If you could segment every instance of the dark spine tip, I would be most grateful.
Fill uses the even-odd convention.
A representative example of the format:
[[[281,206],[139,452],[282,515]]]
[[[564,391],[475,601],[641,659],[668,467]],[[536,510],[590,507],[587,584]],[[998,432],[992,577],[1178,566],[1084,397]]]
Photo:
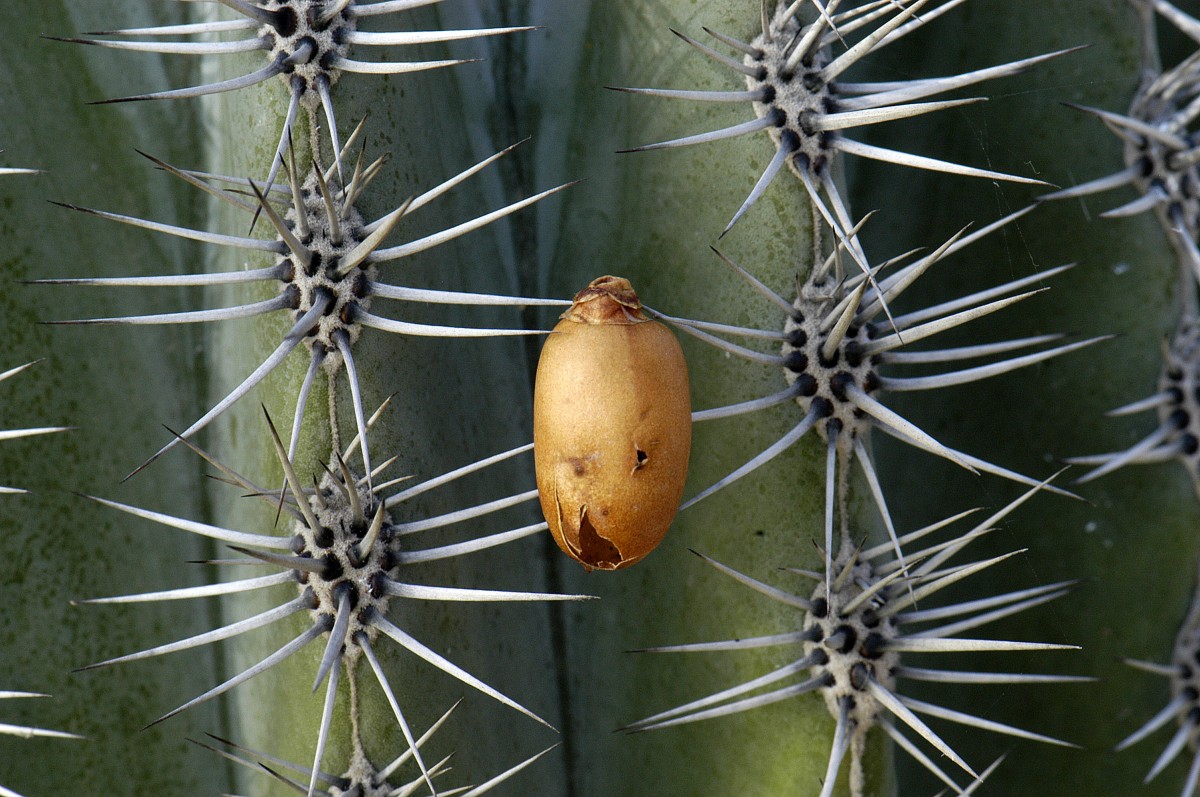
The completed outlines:
[[[805,373],[799,375],[795,382],[799,395],[803,397],[811,397],[816,395],[818,388],[818,383],[815,377],[809,374]]]
[[[834,375],[830,381],[830,389],[834,396],[840,401],[847,401],[846,389],[855,382],[854,377],[850,374],[843,371]]]
[[[886,640],[880,633],[872,632],[863,640],[860,653],[865,657],[871,659],[879,658],[885,651]]]
[[[795,350],[784,355],[784,366],[787,370],[798,374],[802,374],[807,370],[809,363],[807,355],[803,351]]]
[[[816,414],[817,418],[827,418],[833,414],[834,410],[833,404],[826,398],[819,396],[812,400],[811,404],[811,408]]]

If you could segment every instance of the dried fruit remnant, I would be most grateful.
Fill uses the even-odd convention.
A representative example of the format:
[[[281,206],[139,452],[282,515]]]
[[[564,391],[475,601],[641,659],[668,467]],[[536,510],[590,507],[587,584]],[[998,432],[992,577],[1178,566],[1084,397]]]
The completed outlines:
[[[646,317],[628,280],[609,276],[598,278],[578,294],[547,340],[539,360],[534,397],[534,435],[537,482],[542,509],[558,546],[587,569],[616,570],[638,562],[661,542],[679,506],[686,478],[691,436],[691,418],[687,370],[680,346],[668,328]]]

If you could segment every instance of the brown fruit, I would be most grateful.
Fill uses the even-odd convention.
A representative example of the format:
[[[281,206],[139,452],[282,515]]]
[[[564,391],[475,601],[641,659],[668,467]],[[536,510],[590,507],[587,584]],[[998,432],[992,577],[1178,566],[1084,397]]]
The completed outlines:
[[[534,449],[538,491],[544,516],[559,547],[587,569],[617,570],[639,561],[661,542],[680,504],[686,479],[691,437],[690,400],[686,365],[678,342],[665,326],[646,317],[629,281],[605,275],[574,296],[574,302],[546,340],[538,364],[534,397]]]

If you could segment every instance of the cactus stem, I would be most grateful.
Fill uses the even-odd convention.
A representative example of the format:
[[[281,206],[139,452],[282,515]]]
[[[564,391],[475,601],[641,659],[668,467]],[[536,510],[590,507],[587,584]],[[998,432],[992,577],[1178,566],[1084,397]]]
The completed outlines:
[[[796,659],[762,675],[625,726],[622,730],[633,732],[659,729],[733,714],[809,692],[821,692],[836,723],[823,794],[830,790],[847,752],[851,753],[850,792],[857,797],[863,793],[861,758],[866,732],[877,725],[929,770],[960,793],[964,792],[890,722],[894,718],[976,780],[982,777],[917,715],[922,714],[1002,734],[1056,745],[1073,746],[1061,740],[904,696],[895,686],[900,679],[977,684],[1079,683],[1093,679],[1076,676],[936,670],[906,666],[902,660],[922,653],[1065,650],[1075,646],[1048,643],[965,638],[958,634],[1027,610],[1064,595],[1072,582],[1063,582],[918,610],[912,607],[950,586],[1010,559],[1020,551],[963,565],[945,567],[948,561],[994,528],[994,524],[1043,488],[1039,484],[963,534],[910,553],[905,564],[897,558],[898,542],[859,551],[845,544],[809,598],[767,584],[702,555],[703,559],[726,575],[777,602],[804,613],[798,629],[765,636],[647,648],[646,653],[699,653],[748,650],[770,646],[797,646]],[[963,513],[898,538],[908,544],[967,515]],[[799,682],[763,689],[803,674]],[[890,559],[876,563],[872,560],[888,555]]]
[[[797,15],[806,2],[779,1],[773,16],[762,6],[763,33],[748,44],[705,28],[706,33],[737,52],[737,57],[727,56],[675,30],[670,32],[705,56],[745,78],[747,91],[695,91],[675,89],[617,87],[617,91],[659,98],[710,102],[750,102],[757,119],[724,128],[628,149],[621,152],[641,152],[700,144],[766,130],[777,145],[775,155],[721,234],[725,235],[742,218],[787,163],[803,181],[815,206],[864,271],[869,271],[844,209],[844,203],[831,178],[830,164],[839,152],[920,169],[1019,183],[1045,185],[1042,181],[890,150],[844,138],[843,130],[917,116],[981,101],[984,97],[919,103],[915,100],[1017,73],[1073,50],[1063,50],[957,75],[890,83],[844,83],[837,79],[862,59],[933,20],[961,2],[946,2],[918,18],[916,13],[929,3],[925,0],[904,4],[871,4],[834,15],[838,1],[825,6],[817,0],[811,0],[818,18],[803,24]],[[843,37],[882,19],[877,26],[850,45]],[[849,47],[838,56],[830,51],[838,41]],[[838,213],[836,223],[828,207]]]
[[[805,414],[793,428],[753,458],[682,504],[684,510],[772,460],[815,427],[829,442],[825,515],[827,556],[834,556],[832,530],[836,499],[834,458],[838,455],[858,458],[898,556],[903,557],[868,447],[862,440],[873,427],[975,472],[984,471],[1030,485],[1038,482],[947,447],[875,398],[875,391],[931,390],[990,378],[1095,344],[1107,338],[1097,337],[1002,359],[984,365],[922,377],[894,377],[878,373],[877,366],[946,362],[1005,353],[1058,339],[1058,335],[1044,335],[950,349],[911,353],[896,350],[988,315],[1033,296],[1038,290],[1009,294],[1068,269],[1064,266],[890,318],[892,334],[879,335],[880,314],[935,263],[1029,211],[1024,209],[969,235],[959,231],[933,252],[875,283],[874,272],[834,282],[826,272],[815,270],[788,309],[782,354],[768,354],[728,341],[706,330],[733,336],[777,340],[776,331],[692,321],[655,313],[690,335],[745,360],[783,368],[790,388],[766,396],[693,413],[694,420],[708,420],[773,407],[793,396]],[[776,306],[784,300],[723,255],[721,260],[751,282],[752,287]]]
[[[353,664],[365,653],[386,695],[396,703],[386,677],[376,665],[370,643],[381,633],[446,673],[543,724],[549,725],[523,706],[428,648],[384,616],[389,602],[393,598],[457,602],[585,601],[589,596],[432,586],[407,581],[399,569],[409,564],[468,553],[545,530],[545,524],[483,537],[443,548],[415,550],[402,542],[411,534],[484,516],[532,499],[537,491],[529,491],[424,520],[395,524],[386,514],[387,507],[529,450],[526,445],[438,476],[384,499],[365,476],[360,478],[336,451],[321,483],[306,491],[269,416],[266,420],[287,481],[287,490],[265,492],[188,441],[176,438],[219,469],[225,479],[294,517],[291,534],[280,536],[239,532],[97,498],[98,503],[141,518],[225,542],[250,562],[264,562],[284,570],[279,574],[213,585],[82,601],[86,603],[129,603],[229,595],[291,581],[297,582],[301,593],[291,600],[246,619],[178,641],[101,662],[87,669],[154,657],[236,637],[306,611],[313,625],[258,663],[154,721],[158,723],[221,694],[273,667],[322,635],[329,634],[314,679],[314,692],[328,676],[326,699],[312,772],[319,771],[340,674],[344,664],[353,692]],[[379,418],[382,408],[358,424],[360,439]],[[396,704],[394,710],[410,745],[416,745]],[[429,788],[437,767],[426,768],[423,761],[418,763]],[[317,781],[313,776],[305,793],[315,793]],[[357,438],[346,451],[363,450]]]
[[[414,323],[382,317],[367,311],[372,296],[395,300],[485,306],[559,306],[558,300],[409,288],[377,282],[374,264],[409,256],[457,238],[525,208],[568,187],[571,183],[553,188],[439,232],[394,248],[379,248],[405,216],[447,192],[512,150],[512,146],[474,165],[373,222],[366,224],[350,204],[377,173],[382,159],[363,170],[360,161],[346,190],[336,165],[327,177],[316,162],[307,180],[295,181],[294,153],[288,171],[290,188],[261,187],[254,181],[186,171],[147,155],[158,167],[224,201],[251,213],[264,212],[277,234],[274,240],[216,234],[70,205],[65,207],[96,216],[192,240],[269,252],[285,258],[275,266],[234,273],[136,277],[45,279],[35,283],[121,287],[211,286],[278,281],[281,293],[273,298],[240,306],[164,314],[56,321],[63,325],[110,324],[139,325],[225,321],[282,311],[291,313],[296,321],[276,349],[243,382],[179,436],[186,439],[201,430],[272,372],[302,341],[311,353],[310,365],[297,402],[288,452],[293,455],[316,369],[322,364],[332,376],[342,366],[347,370],[366,478],[370,481],[373,472],[364,434],[364,410],[352,348],[362,325],[395,333],[441,337],[482,337],[544,334],[536,330],[453,327]],[[249,186],[258,202],[246,203],[233,191],[214,187],[210,182]],[[286,218],[271,204],[291,193],[293,201]],[[179,442],[177,437],[130,474],[137,473]],[[363,128],[359,124],[339,152],[354,146]]]
[[[279,143],[266,182],[271,185],[283,160],[284,144],[290,139],[299,106],[304,105],[313,118],[318,104],[324,113],[334,154],[336,173],[344,185],[341,146],[330,90],[344,72],[375,74],[404,74],[470,63],[479,59],[447,59],[424,61],[362,61],[347,57],[354,45],[372,48],[471,40],[536,30],[529,26],[437,31],[358,32],[356,18],[392,14],[441,1],[363,3],[347,0],[330,4],[322,0],[284,0],[270,10],[244,0],[219,0],[224,5],[242,15],[245,19],[95,32],[88,35],[118,38],[98,39],[46,37],[57,41],[149,53],[207,56],[263,50],[268,64],[248,74],[200,85],[103,100],[99,104],[164,99],[193,98],[251,87],[280,75],[289,86],[289,110],[279,136]],[[205,35],[255,30],[257,36],[229,41],[162,41],[157,37]]]

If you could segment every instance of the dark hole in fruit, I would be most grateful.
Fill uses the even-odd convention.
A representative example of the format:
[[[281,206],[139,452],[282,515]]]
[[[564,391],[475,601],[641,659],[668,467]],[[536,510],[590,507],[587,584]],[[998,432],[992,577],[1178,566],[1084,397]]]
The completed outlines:
[[[634,470],[640,469],[642,467],[648,462],[648,453],[639,448],[635,447],[635,452],[636,460]]]
[[[580,514],[579,535],[579,558],[589,566],[599,569],[614,569],[620,565],[623,560],[622,554],[614,544],[600,534],[591,523],[586,508]]]

